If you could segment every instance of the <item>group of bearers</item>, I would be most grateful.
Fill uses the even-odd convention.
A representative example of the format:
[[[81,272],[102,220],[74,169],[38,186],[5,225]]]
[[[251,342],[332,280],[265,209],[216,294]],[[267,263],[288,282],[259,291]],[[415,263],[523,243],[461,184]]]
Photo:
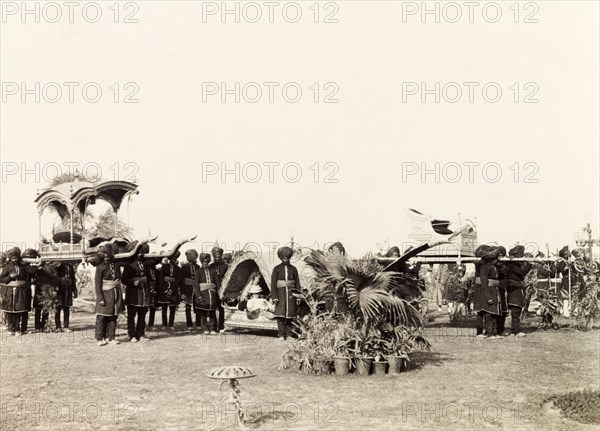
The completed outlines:
[[[210,253],[199,253],[193,249],[185,251],[186,263],[178,264],[179,251],[168,258],[147,257],[149,246],[143,243],[131,262],[118,262],[114,260],[114,250],[110,245],[101,248],[95,259],[97,264],[95,274],[96,312],[95,335],[98,345],[119,344],[115,337],[118,316],[126,310],[128,338],[130,342],[147,341],[146,330],[146,315],[148,314],[148,326],[154,326],[156,309],[161,307],[163,328],[169,330],[173,327],[177,308],[181,304],[185,306],[186,325],[189,332],[195,329],[214,335],[224,330],[225,311],[218,291],[230,266],[224,259],[223,249],[215,246]],[[74,264],[63,262],[43,262],[39,265],[33,265],[23,262],[24,258],[35,259],[40,256],[34,249],[27,249],[23,253],[16,246],[2,255],[0,274],[0,307],[11,335],[20,335],[27,332],[29,313],[35,307],[35,329],[42,331],[46,328],[49,312],[49,304],[55,308],[56,331],[69,331],[70,308],[77,295],[77,276]],[[274,315],[278,323],[278,333],[281,338],[286,338],[292,334],[292,323],[297,315],[298,301],[294,294],[301,291],[298,269],[289,263],[294,251],[289,246],[278,249],[278,255],[282,262],[272,270],[272,290],[269,301],[274,307]],[[61,324],[61,311],[64,318],[64,330]],[[35,293],[32,298],[32,285]]]
[[[69,332],[70,308],[73,304],[73,298],[77,298],[77,276],[73,265],[65,262],[46,262],[39,266],[35,266],[23,263],[24,258],[36,259],[39,255],[36,250],[28,249],[22,252],[19,248],[15,247],[0,255],[0,307],[2,311],[3,323],[14,337],[28,332],[28,325],[29,313],[33,307],[35,311],[35,331],[46,331],[49,314],[49,307],[54,308],[56,330]],[[31,285],[36,286],[32,297]],[[61,321],[61,313],[64,320]]]
[[[194,248],[185,252],[186,261],[180,267],[178,263],[179,252],[158,262],[153,258],[147,259],[143,256],[148,253],[148,247],[142,244],[134,261],[125,265],[115,262],[113,253],[110,248],[100,252],[98,256],[102,261],[96,268],[95,282],[96,296],[96,339],[99,346],[119,343],[115,338],[117,317],[126,307],[129,342],[147,341],[145,318],[149,311],[149,326],[153,326],[156,308],[162,308],[162,325],[168,329],[173,327],[178,304],[184,304],[187,330],[194,331],[194,320],[196,329],[210,335],[216,335],[224,330],[225,312],[219,291],[230,265],[223,260],[223,250],[215,246],[210,253],[198,253]],[[297,301],[294,293],[300,291],[299,271],[289,262],[293,252],[290,247],[282,247],[277,251],[282,263],[274,268],[272,275],[272,291],[270,300],[275,306],[274,315],[278,322],[278,332],[281,339],[291,335],[293,321],[297,313]],[[123,305],[122,286],[125,286],[125,296]],[[193,320],[192,310],[196,316]]]
[[[115,339],[117,316],[126,310],[128,336],[129,342],[147,341],[146,330],[146,315],[148,314],[148,326],[154,326],[156,309],[161,308],[162,326],[169,331],[173,327],[177,308],[180,303],[185,305],[185,312],[187,329],[191,331],[195,327],[200,331],[215,335],[224,329],[224,310],[218,293],[224,276],[228,269],[228,265],[223,259],[223,250],[218,247],[212,248],[212,256],[208,253],[199,253],[192,248],[185,253],[187,261],[182,265],[178,265],[179,251],[168,258],[145,258],[150,249],[147,244],[142,244],[133,261],[125,264],[114,261],[114,253],[110,247],[103,249],[97,256],[101,263],[96,267],[95,278],[96,304],[96,338],[98,345],[119,344]],[[122,289],[123,285],[125,294],[123,299]],[[192,310],[196,316],[193,320]]]
[[[482,259],[475,264],[476,270],[475,286],[473,294],[474,309],[478,316],[477,336],[494,339],[509,335],[521,337],[525,335],[521,330],[521,315],[525,302],[525,279],[532,267],[532,263],[519,261],[513,262],[503,262],[498,259],[506,256],[506,249],[501,246],[493,246],[481,245],[476,251],[476,255]],[[511,258],[523,258],[525,254],[525,247],[520,245],[512,248],[508,253]],[[511,331],[506,330],[505,321],[510,311],[511,317]]]

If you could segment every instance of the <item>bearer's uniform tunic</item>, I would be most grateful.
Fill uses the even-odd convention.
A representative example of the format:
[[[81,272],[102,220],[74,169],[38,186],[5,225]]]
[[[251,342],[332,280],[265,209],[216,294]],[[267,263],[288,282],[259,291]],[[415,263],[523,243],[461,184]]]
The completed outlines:
[[[568,261],[563,258],[560,258],[557,264],[556,270],[558,274],[562,275],[561,289],[557,292],[558,294],[558,298],[561,299],[562,297],[562,292],[569,292],[569,279],[571,271],[569,270],[570,266]]]
[[[57,289],[58,285],[58,279],[53,269],[43,264],[36,269],[35,275],[32,279],[32,284],[34,285],[33,308],[41,310],[43,309],[43,299],[44,293],[41,289],[45,286],[52,286],[52,288]]]
[[[195,263],[191,264],[187,262],[182,265],[181,272],[182,282],[180,286],[180,300],[186,304],[193,305],[196,292],[199,288],[199,276],[200,266]]]
[[[297,315],[297,299],[292,293],[301,293],[301,288],[297,268],[290,264],[286,266],[282,262],[273,269],[271,284],[272,295],[278,300],[274,313],[276,317],[288,319],[294,319]]]
[[[122,300],[121,277],[122,267],[112,262],[108,264],[103,262],[96,267],[95,278],[96,302],[95,312],[100,315],[105,316],[115,316],[124,311],[123,298]],[[104,299],[105,305],[99,304]]]
[[[148,265],[145,265],[142,261],[136,260],[125,267],[123,274],[123,282],[126,286],[125,304],[129,306],[144,307],[154,306],[154,301],[153,288],[156,289],[158,280],[156,276],[156,270]],[[140,282],[136,287],[135,283],[136,281]]]
[[[523,308],[525,299],[524,293],[525,285],[524,281],[526,276],[530,270],[532,266],[530,263],[524,262],[523,263],[517,262],[510,262],[508,265],[508,285],[507,290],[508,304],[512,306],[517,306]]]
[[[498,288],[499,300],[499,307],[501,314],[507,314],[508,312],[507,290],[509,285],[508,274],[508,266],[502,262],[499,262],[496,267],[498,272],[498,278],[499,284]]]
[[[209,264],[209,269],[213,269],[216,273],[216,275],[220,283],[223,279],[229,267],[230,266],[223,262],[217,263],[213,262]]]
[[[498,289],[499,283],[498,276],[498,272],[495,266],[489,262],[485,262],[480,265],[476,280],[475,279],[474,300],[474,309],[476,312],[483,311],[493,314],[498,315],[500,314],[500,303]]]
[[[18,264],[8,261],[2,269],[0,276],[0,295],[2,299],[1,304],[1,309],[8,313],[16,313],[29,312],[31,308],[32,297],[31,292],[31,274],[32,270],[28,265]],[[14,272],[17,274],[16,278],[11,278],[10,274]]]
[[[160,271],[158,294],[157,303],[162,304],[177,305],[179,301],[179,289],[181,281],[181,268],[173,263],[167,263],[169,264],[162,265]]]
[[[67,263],[62,263],[58,269],[58,274],[59,279],[58,284],[57,301],[57,305],[67,307],[71,307],[73,304],[73,297],[77,297],[76,290],[76,285],[75,272],[73,266]]]
[[[219,303],[218,293],[219,281],[216,270],[209,267],[205,268],[203,267],[199,269],[199,280],[198,291],[195,296],[196,300],[195,308],[207,311],[216,311]]]

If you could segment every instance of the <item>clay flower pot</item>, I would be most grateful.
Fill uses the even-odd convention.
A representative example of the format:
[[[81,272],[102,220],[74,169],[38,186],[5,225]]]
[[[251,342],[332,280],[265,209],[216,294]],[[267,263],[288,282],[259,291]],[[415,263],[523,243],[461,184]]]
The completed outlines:
[[[335,371],[336,375],[343,376],[349,374],[350,370],[350,358],[348,357],[334,357],[333,359]]]
[[[357,357],[356,360],[356,365],[357,371],[359,375],[369,375],[373,361],[373,357]]]
[[[401,356],[387,356],[386,359],[389,364],[388,373],[388,374],[393,375],[400,374],[404,365],[405,358]]]
[[[373,362],[372,367],[373,365],[373,374],[380,375],[386,374],[386,370],[388,365],[388,362],[382,361],[380,362]]]

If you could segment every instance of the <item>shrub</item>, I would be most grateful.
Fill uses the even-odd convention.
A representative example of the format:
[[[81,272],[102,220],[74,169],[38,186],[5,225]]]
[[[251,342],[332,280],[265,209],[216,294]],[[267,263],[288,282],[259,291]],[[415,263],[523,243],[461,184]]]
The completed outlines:
[[[561,410],[565,417],[582,423],[591,424],[600,424],[600,390],[585,389],[551,397],[547,400],[552,401]]]

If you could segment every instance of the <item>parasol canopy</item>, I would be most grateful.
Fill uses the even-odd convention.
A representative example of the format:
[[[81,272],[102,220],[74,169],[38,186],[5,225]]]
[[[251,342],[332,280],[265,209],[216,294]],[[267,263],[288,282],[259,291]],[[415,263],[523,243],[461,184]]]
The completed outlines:
[[[222,299],[227,300],[237,300],[248,286],[248,281],[253,274],[259,276],[259,281],[258,285],[262,288],[262,294],[266,296],[270,294],[269,282],[270,278],[270,272],[267,266],[261,257],[256,253],[252,251],[245,251],[233,259],[222,282],[219,294]]]

